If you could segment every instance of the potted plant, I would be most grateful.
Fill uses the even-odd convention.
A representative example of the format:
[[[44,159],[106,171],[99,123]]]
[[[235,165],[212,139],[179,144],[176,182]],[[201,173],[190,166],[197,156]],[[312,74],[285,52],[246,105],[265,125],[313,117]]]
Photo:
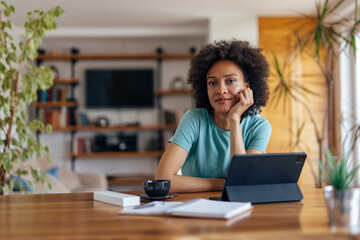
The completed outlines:
[[[336,13],[340,9],[345,5],[345,0],[338,0],[334,2],[325,1],[316,3],[316,16],[310,16],[304,15],[305,19],[308,20],[307,24],[298,24],[292,35],[294,42],[284,58],[283,64],[280,63],[278,56],[274,52],[273,61],[274,71],[272,75],[276,81],[273,89],[271,89],[273,106],[278,106],[278,101],[283,101],[285,106],[291,102],[297,102],[303,109],[309,120],[297,124],[296,129],[293,133],[296,145],[291,148],[298,147],[303,151],[306,146],[309,142],[309,137],[306,138],[306,143],[302,141],[302,132],[307,124],[311,124],[313,131],[312,135],[315,139],[311,140],[311,144],[314,140],[318,146],[317,155],[317,161],[324,164],[324,149],[330,149],[335,153],[335,146],[332,146],[333,140],[334,118],[334,83],[337,66],[340,54],[346,52],[348,47],[354,54],[357,48],[355,39],[360,25],[357,1],[355,1],[354,14],[346,18],[339,18]],[[293,61],[304,56],[308,56],[314,61],[314,67],[319,68],[325,82],[327,94],[326,99],[326,110],[323,114],[323,121],[314,117],[313,103],[308,100],[308,95],[317,95],[302,83],[302,79],[308,76],[301,76],[296,79],[293,72]],[[315,180],[315,187],[322,188],[322,168],[316,169],[317,164],[313,164],[308,160]],[[299,117],[302,118],[302,112],[298,111]],[[347,57],[351,57],[351,55],[346,54]]]
[[[319,163],[320,167],[323,171],[324,181],[329,185],[323,188],[325,199],[326,201],[330,225],[339,226],[360,227],[360,188],[354,188],[353,181],[359,168],[359,165],[353,168],[349,167],[348,154],[343,154],[340,160],[337,161],[337,159],[330,151],[326,151],[326,165],[322,163]]]
[[[51,69],[46,67],[36,67],[32,66],[31,61],[37,57],[37,50],[41,42],[42,38],[48,31],[56,28],[55,18],[62,16],[64,12],[59,6],[47,12],[36,10],[27,14],[27,20],[24,25],[25,31],[25,37],[24,41],[15,41],[11,34],[12,30],[12,24],[10,19],[10,15],[15,12],[14,7],[8,5],[2,0],[0,12],[0,112],[0,194],[6,194],[12,191],[14,187],[19,187],[23,192],[25,183],[33,188],[33,182],[44,182],[45,174],[36,168],[24,169],[18,169],[14,172],[17,167],[18,163],[34,160],[37,156],[41,156],[45,152],[49,152],[48,147],[42,143],[36,140],[36,131],[45,131],[45,127],[42,120],[38,119],[31,121],[28,120],[28,105],[37,99],[37,89],[48,89],[52,84],[53,75]],[[30,175],[30,180],[24,181],[19,181],[20,177]],[[51,126],[47,126],[47,131],[51,131]],[[12,177],[9,173],[13,173],[17,177]]]

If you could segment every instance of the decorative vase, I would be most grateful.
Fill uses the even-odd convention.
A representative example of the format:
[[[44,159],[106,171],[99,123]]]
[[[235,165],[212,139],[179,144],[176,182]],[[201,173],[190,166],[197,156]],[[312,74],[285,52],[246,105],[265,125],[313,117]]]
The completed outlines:
[[[324,195],[326,202],[328,212],[329,222],[330,226],[344,226],[352,228],[360,228],[360,188],[354,188],[346,190],[335,190],[333,186],[327,186],[323,188]]]

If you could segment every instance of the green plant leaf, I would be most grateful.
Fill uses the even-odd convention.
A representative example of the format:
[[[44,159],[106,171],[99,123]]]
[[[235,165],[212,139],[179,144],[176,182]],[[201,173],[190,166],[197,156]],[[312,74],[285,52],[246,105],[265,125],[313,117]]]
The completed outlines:
[[[3,166],[6,172],[10,172],[11,168],[12,170],[11,158],[7,155],[3,155]]]
[[[6,71],[6,67],[1,61],[0,63],[0,73],[4,73]]]
[[[46,126],[46,131],[47,133],[51,133],[53,128],[52,129],[52,125],[48,124]]]
[[[14,178],[11,178],[9,182],[9,187],[12,189],[17,188],[21,188],[22,183],[21,182],[20,180],[18,184]]]
[[[5,3],[7,2],[1,1],[1,4],[6,8],[4,9],[8,9],[10,7]]]
[[[7,28],[12,29],[12,25],[10,21],[6,21],[5,23]]]
[[[24,176],[27,175],[28,175],[28,171],[19,169],[18,171],[17,169],[16,175],[20,177],[24,175]]]
[[[330,151],[326,151],[326,161],[327,165],[326,167],[323,163],[319,163],[319,167],[323,170],[325,174],[324,179],[328,184],[333,185],[335,189],[342,190],[348,189],[352,183],[357,172],[359,168],[359,166],[356,167],[350,170],[348,166],[348,160],[350,155],[349,154],[345,154],[341,156],[341,159],[337,162],[335,162],[335,158],[331,153]]]
[[[14,40],[12,36],[7,32],[3,33],[5,34],[5,37],[12,41]]]

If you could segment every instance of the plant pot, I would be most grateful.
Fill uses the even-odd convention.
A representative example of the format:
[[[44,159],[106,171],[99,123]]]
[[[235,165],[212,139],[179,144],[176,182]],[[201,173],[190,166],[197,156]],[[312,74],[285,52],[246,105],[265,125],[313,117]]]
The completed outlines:
[[[345,226],[353,228],[353,227],[360,228],[360,188],[356,188],[345,190],[335,190],[333,186],[326,186],[323,190],[328,212],[329,224],[333,226]]]

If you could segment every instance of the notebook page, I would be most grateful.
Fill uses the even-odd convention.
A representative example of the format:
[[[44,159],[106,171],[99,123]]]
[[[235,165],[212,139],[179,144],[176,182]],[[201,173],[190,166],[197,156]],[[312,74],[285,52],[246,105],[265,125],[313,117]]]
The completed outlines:
[[[223,218],[227,219],[232,217],[243,212],[250,210],[252,206],[250,202],[228,202],[211,200],[203,199],[197,199],[190,201],[181,205],[172,208],[170,214],[178,216],[198,217],[213,218]]]
[[[139,206],[125,208],[118,213],[123,214],[134,214],[153,215],[163,215],[167,213],[167,209],[183,204],[183,202],[168,202],[158,201],[154,201],[147,204]]]

